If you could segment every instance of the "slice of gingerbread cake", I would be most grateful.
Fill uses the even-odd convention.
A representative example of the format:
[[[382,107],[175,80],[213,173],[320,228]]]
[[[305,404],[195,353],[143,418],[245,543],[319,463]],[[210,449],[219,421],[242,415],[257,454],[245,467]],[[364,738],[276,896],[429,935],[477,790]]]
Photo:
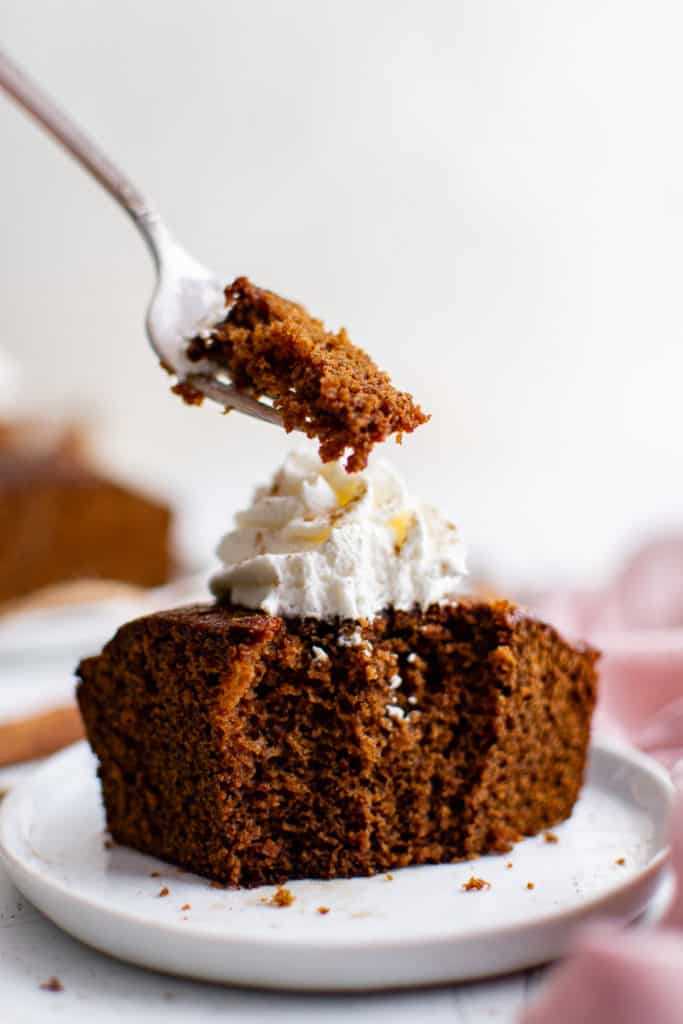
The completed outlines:
[[[362,349],[352,344],[345,330],[330,332],[302,306],[252,284],[246,277],[239,277],[225,290],[227,314],[223,322],[191,341],[186,354],[190,361],[209,363],[227,372],[236,388],[255,397],[267,396],[281,415],[286,431],[299,430],[320,441],[320,458],[326,462],[339,459],[347,448],[351,450],[345,467],[352,472],[365,468],[371,447],[391,436],[411,432],[428,418],[408,393],[396,390],[389,378]],[[193,405],[202,402],[202,395],[185,381],[173,389]]]
[[[268,487],[262,487],[218,550],[224,566],[213,581],[216,603],[161,612],[124,625],[100,655],[81,662],[78,698],[90,742],[98,758],[108,828],[115,840],[225,883],[248,886],[294,878],[328,878],[370,874],[412,864],[445,862],[508,848],[515,840],[551,827],[570,815],[582,783],[596,691],[596,651],[566,642],[555,630],[505,601],[479,601],[458,595],[465,568],[461,533],[436,510],[411,500],[398,477],[382,463],[350,478],[339,465],[293,455]]]
[[[175,569],[172,539],[172,511],[165,502],[113,477],[101,469],[89,451],[83,428],[37,419],[0,423],[0,604],[4,605],[53,585],[84,580],[118,581],[149,588],[168,581]]]

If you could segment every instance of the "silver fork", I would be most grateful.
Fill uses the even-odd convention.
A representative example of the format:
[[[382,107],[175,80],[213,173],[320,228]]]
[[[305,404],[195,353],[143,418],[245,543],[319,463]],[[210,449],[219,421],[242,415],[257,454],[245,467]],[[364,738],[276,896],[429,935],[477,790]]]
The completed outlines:
[[[207,331],[227,314],[222,283],[218,276],[191,257],[174,238],[140,192],[101,150],[9,57],[0,51],[0,86],[78,160],[81,165],[102,185],[130,216],[146,242],[155,264],[157,281],[146,319],[147,336],[160,361],[182,381],[186,381],[208,398],[224,406],[276,425],[282,425],[282,418],[271,406],[239,391],[219,378],[220,371],[207,360],[199,363],[189,361],[185,354],[186,343],[193,337]]]

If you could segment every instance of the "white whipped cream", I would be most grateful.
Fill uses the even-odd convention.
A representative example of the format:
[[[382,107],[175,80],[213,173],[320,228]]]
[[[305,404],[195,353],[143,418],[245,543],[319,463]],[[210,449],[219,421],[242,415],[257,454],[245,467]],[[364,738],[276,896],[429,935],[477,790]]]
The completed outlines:
[[[412,500],[396,472],[384,462],[374,461],[363,473],[347,474],[339,463],[323,464],[315,455],[292,453],[267,487],[257,489],[250,507],[236,516],[236,528],[222,539],[217,553],[224,566],[211,581],[212,592],[235,603],[286,617],[371,619],[387,607],[409,609],[453,599],[466,572],[464,544],[459,530],[435,508]]]

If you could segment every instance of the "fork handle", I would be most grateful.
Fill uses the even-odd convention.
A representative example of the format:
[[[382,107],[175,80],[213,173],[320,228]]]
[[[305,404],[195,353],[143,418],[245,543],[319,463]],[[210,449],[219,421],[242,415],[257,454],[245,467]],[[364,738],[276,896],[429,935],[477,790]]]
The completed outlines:
[[[138,189],[128,178],[49,96],[18,67],[5,53],[0,50],[0,85],[22,108],[36,119],[112,196],[129,214],[141,232],[156,259],[158,258],[156,234],[159,218]]]

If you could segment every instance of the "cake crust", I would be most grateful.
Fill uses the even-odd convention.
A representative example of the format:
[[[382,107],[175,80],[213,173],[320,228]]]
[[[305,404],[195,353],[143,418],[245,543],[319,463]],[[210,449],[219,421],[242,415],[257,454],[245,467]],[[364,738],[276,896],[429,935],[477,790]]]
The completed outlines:
[[[566,643],[554,630],[505,602],[465,601],[453,606],[433,606],[424,613],[390,611],[369,623],[289,620],[231,606],[193,606],[148,616],[123,626],[100,655],[81,662],[78,699],[90,741],[98,758],[108,825],[113,839],[230,885],[276,884],[295,877],[325,878],[372,874],[412,864],[445,862],[508,849],[516,839],[551,828],[570,814],[581,785],[596,690],[596,650]]]
[[[238,277],[225,291],[229,312],[224,322],[215,327],[208,338],[195,337],[188,347],[188,358],[196,361],[207,358],[228,371],[235,387],[250,394],[272,398],[288,432],[297,429],[320,441],[320,457],[325,463],[341,458],[346,449],[352,449],[345,466],[349,472],[363,470],[372,447],[395,433],[398,439],[429,419],[409,395],[394,388],[387,374],[380,370],[364,351],[352,344],[343,328],[336,334],[326,330],[322,322],[310,316],[304,307],[252,284],[246,277]],[[201,394],[183,382],[173,389],[193,405],[201,401]]]

